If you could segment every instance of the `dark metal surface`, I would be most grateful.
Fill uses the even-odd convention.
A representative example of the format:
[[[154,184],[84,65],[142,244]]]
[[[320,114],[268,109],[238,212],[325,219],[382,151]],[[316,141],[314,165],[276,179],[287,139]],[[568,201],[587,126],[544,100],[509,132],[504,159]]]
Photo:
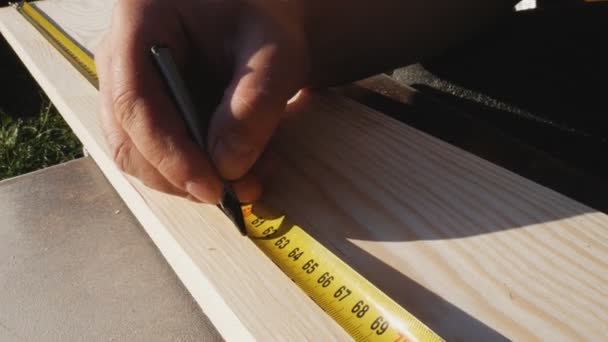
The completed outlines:
[[[343,89],[351,97],[397,119],[596,209],[608,212],[608,107],[605,100],[605,84],[608,77],[608,50],[603,46],[608,31],[608,3],[596,3],[515,14],[484,34],[425,63],[401,68],[392,73],[393,80],[385,78],[374,78]]]
[[[608,77],[608,49],[604,48],[608,32],[608,3],[579,4],[560,6],[556,3],[543,10],[518,12],[474,39],[450,50],[440,56],[420,64],[399,69],[392,74],[396,79],[415,88],[428,97],[469,116],[471,120],[491,126],[512,138],[590,176],[608,181],[608,107],[605,100],[606,81]],[[446,113],[440,120],[451,120]]]
[[[148,237],[91,159],[85,158],[9,180],[0,183],[0,341],[215,341],[221,338]]]

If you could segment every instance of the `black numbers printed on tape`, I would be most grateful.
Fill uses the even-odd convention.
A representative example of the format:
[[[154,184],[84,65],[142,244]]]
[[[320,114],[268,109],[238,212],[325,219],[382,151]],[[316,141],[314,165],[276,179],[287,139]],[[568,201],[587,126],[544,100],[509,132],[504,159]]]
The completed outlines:
[[[331,272],[324,272],[319,276],[311,279],[317,283],[322,288],[329,288],[337,302],[341,302],[349,297],[354,292],[345,285],[339,286],[335,283],[340,281],[340,275],[337,280]],[[289,251],[286,256],[307,274],[312,274],[322,266],[313,258],[305,258],[306,262],[301,263],[297,263],[306,252],[300,247],[293,247],[293,243]],[[383,316],[377,316],[369,326],[370,333],[380,336],[386,333],[390,329],[390,324],[389,320]],[[358,300],[351,308],[351,312],[354,318],[359,319],[363,319],[370,310],[370,305],[363,300]],[[267,221],[260,217],[251,221],[251,225],[256,228],[263,229],[262,236],[268,236],[273,234],[278,230],[272,225],[264,225]],[[287,236],[283,236],[274,241],[274,247],[279,250],[283,250],[290,245],[291,241]],[[408,340],[405,335],[400,334],[394,342],[404,342]],[[334,285],[338,288],[333,292],[334,287],[331,285]],[[315,257],[314,253],[306,253]]]
[[[321,276],[317,281],[317,283],[321,284],[322,287],[325,288],[329,286],[335,277],[331,276],[329,272],[326,272],[321,275]]]
[[[271,226],[267,228],[262,232],[262,235],[266,236],[272,234],[273,234],[278,230],[273,226]]]
[[[355,304],[351,310],[352,313],[356,315],[356,317],[361,318],[363,318],[369,309],[369,305],[364,302],[365,301],[360,300]]]
[[[260,217],[259,217],[255,219],[251,222],[251,226],[252,225],[256,228],[260,227],[262,224],[266,222],[266,220]]]
[[[318,263],[314,262],[314,259],[311,259],[305,263],[302,267],[302,270],[306,271],[306,273],[310,274],[314,272],[319,265]]]
[[[382,335],[389,327],[389,321],[384,319],[382,316],[380,316],[374,320],[371,325],[370,328],[372,330],[378,335]]]
[[[251,221],[251,225],[257,228],[261,227],[266,221],[264,218],[258,217]],[[262,233],[263,236],[267,236],[275,233],[278,229],[273,226],[268,226],[270,227],[265,228],[263,232]]]
[[[295,262],[296,261],[304,254],[304,252],[299,250],[301,249],[296,247],[288,254],[288,257],[292,258]]]
[[[274,243],[274,245],[280,249],[283,249],[289,245],[290,242],[291,241],[284,236],[283,236]]]
[[[339,298],[338,301],[341,301],[347,297],[353,292],[345,286],[341,286],[334,294],[334,298]]]

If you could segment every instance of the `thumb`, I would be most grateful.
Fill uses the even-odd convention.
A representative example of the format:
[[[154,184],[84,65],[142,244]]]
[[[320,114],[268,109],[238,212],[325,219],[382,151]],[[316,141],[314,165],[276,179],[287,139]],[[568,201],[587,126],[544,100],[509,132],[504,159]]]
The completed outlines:
[[[267,55],[273,52],[261,48],[237,68],[220,104],[212,117],[209,129],[209,145],[211,149],[211,155],[216,167],[223,178],[229,180],[235,180],[244,176],[254,164],[263,151],[279,123],[287,101],[296,90],[286,84],[291,83],[285,80],[285,74],[280,72],[281,68]]]

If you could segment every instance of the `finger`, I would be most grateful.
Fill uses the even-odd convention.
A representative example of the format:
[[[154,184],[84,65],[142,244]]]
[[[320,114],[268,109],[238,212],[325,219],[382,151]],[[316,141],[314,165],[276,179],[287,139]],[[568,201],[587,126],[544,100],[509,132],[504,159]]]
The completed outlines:
[[[276,174],[280,167],[280,157],[271,149],[266,149],[263,154],[258,160],[247,175],[233,183],[234,189],[242,203],[251,203],[260,198],[263,192],[263,185]]]
[[[144,184],[149,187],[162,192],[184,197],[188,194],[179,189],[172,184],[153,167],[139,152],[133,144],[124,130],[120,127],[111,114],[103,114],[101,118],[101,126],[104,133],[114,161],[120,170],[126,173],[136,177]]]
[[[251,170],[251,172],[260,183],[264,185],[268,182],[280,171],[281,167],[281,160],[279,155],[271,148],[267,148]]]
[[[113,19],[113,30],[122,34],[113,36],[111,43],[113,54],[112,87],[113,113],[141,155],[172,184],[179,189],[189,193],[201,201],[217,203],[222,190],[220,180],[201,149],[191,140],[185,126],[168,95],[164,84],[151,60],[149,53],[151,46],[160,42],[173,42],[169,45],[173,51],[185,51],[186,44],[177,37],[183,37],[179,23],[166,18],[178,18],[170,9],[129,6],[129,1],[117,3]]]
[[[107,38],[104,39],[95,53],[95,61],[99,78],[100,98],[100,102],[101,106],[99,119],[105,138],[114,160],[121,170],[138,178],[147,186],[163,192],[186,197],[186,193],[178,189],[170,183],[155,169],[145,160],[133,145],[128,136],[116,121],[110,110],[112,101],[109,84],[112,85],[111,62],[111,56]]]
[[[252,175],[246,175],[246,176],[238,180],[233,183],[233,188],[237,195],[237,196],[241,203],[251,203],[255,201],[261,197],[262,193],[262,189],[261,184],[257,177]]]
[[[232,80],[220,104],[212,117],[209,133],[209,143],[211,147],[211,154],[220,175],[226,179],[232,180],[241,178],[252,166],[263,151],[279,122],[287,101],[297,90],[295,86],[290,85],[288,66],[282,61],[287,60],[278,54],[275,45],[261,43],[261,47],[253,46],[244,48],[242,56],[237,57],[237,66]]]

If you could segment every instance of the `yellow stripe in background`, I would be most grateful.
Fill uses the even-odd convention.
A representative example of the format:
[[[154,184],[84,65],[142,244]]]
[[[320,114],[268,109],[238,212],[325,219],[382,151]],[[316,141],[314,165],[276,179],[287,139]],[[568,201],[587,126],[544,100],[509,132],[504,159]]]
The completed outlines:
[[[97,71],[93,57],[85,51],[45,16],[33,6],[27,2],[23,1],[16,6],[19,12],[29,21],[67,58],[69,62],[76,66],[79,70],[93,85],[97,87]]]

